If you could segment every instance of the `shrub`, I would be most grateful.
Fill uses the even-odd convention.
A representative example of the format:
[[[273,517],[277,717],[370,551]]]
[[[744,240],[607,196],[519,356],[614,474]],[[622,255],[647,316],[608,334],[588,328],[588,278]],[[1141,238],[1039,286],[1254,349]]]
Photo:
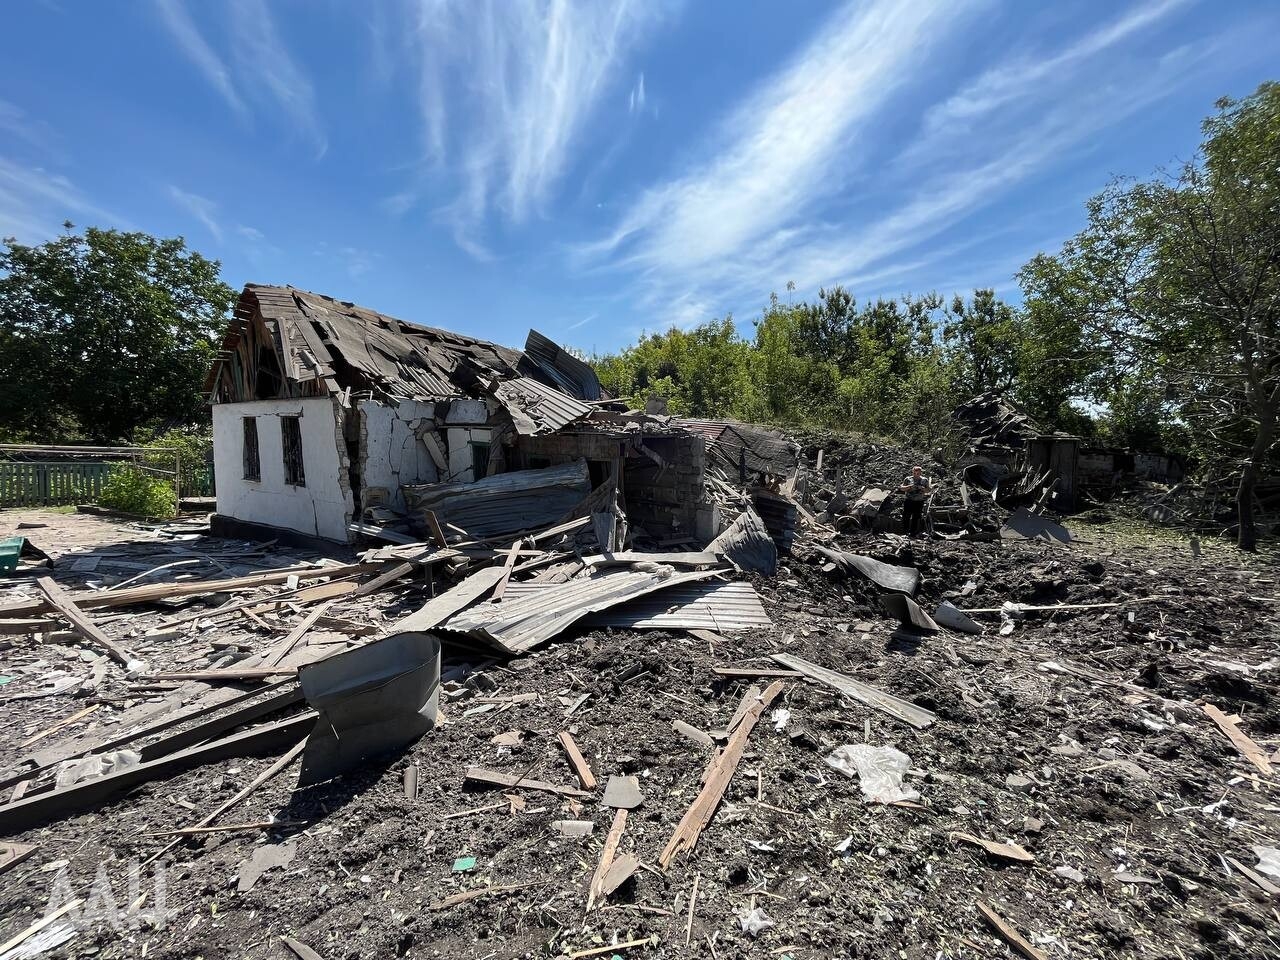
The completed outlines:
[[[143,428],[135,433],[135,442],[158,452],[144,454],[144,465],[169,472],[174,469],[174,453],[178,452],[181,462],[183,495],[200,495],[208,492],[207,486],[212,443],[211,426],[205,425],[174,428],[161,433]]]
[[[163,478],[151,475],[133,464],[120,464],[112,467],[103,486],[99,504],[104,507],[123,512],[147,517],[164,518],[173,516],[176,508],[176,499],[171,482]]]

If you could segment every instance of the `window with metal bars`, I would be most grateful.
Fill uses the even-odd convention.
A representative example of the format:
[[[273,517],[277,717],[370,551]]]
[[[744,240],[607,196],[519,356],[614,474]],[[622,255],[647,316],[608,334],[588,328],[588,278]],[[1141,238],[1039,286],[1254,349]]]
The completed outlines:
[[[295,416],[281,417],[282,446],[285,477],[285,483],[294,486],[306,486],[300,423],[300,418]]]
[[[256,482],[261,480],[258,434],[256,417],[243,417],[242,421],[243,427],[243,479]]]

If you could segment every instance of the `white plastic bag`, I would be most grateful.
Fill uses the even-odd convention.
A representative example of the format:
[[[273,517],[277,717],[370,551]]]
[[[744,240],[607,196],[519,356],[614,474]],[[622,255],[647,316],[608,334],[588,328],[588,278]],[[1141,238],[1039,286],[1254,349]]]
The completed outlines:
[[[122,770],[138,765],[141,761],[140,754],[133,750],[124,749],[90,756],[66,762],[60,769],[56,777],[56,786],[60,788]]]
[[[775,922],[768,917],[762,908],[757,908],[750,910],[743,909],[739,913],[738,918],[742,930],[754,937],[758,936],[762,931],[775,926]]]
[[[1280,849],[1261,845],[1253,845],[1252,850],[1259,859],[1255,869],[1276,879],[1280,879]]]
[[[825,759],[828,765],[851,777],[859,777],[862,794],[868,801],[882,803],[919,799],[920,793],[903,785],[903,779],[910,766],[910,759],[906,754],[890,746],[871,746],[867,744],[847,744],[839,747]]]

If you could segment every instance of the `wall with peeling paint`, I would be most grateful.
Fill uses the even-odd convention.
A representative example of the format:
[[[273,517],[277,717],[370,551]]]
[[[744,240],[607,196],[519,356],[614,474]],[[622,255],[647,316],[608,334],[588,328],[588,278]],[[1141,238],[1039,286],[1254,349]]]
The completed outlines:
[[[395,405],[387,405],[371,400],[358,402],[359,432],[358,450],[363,506],[385,505],[401,512],[406,510],[400,485],[408,483],[435,483],[448,467],[448,458],[442,434],[436,431],[436,403],[405,400]]]

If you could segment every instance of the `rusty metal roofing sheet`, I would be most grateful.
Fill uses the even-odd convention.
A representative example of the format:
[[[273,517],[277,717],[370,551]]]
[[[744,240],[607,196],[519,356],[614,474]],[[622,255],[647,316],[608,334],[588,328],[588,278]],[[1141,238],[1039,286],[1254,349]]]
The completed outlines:
[[[705,629],[723,632],[770,627],[772,622],[753,586],[745,581],[711,581],[682,584],[587,616],[583,622],[593,626],[664,629]],[[507,586],[503,602],[530,599],[550,585],[533,583],[512,583]]]
[[[517,598],[504,596],[503,601],[476,606],[451,619],[439,629],[448,632],[463,633],[472,638],[489,643],[511,654],[523,653],[553,638],[584,617],[657,591],[664,591],[715,575],[714,569],[673,575],[666,571],[644,572],[626,570],[606,573],[547,586],[539,592]],[[506,589],[511,590],[520,585],[512,584]]]

